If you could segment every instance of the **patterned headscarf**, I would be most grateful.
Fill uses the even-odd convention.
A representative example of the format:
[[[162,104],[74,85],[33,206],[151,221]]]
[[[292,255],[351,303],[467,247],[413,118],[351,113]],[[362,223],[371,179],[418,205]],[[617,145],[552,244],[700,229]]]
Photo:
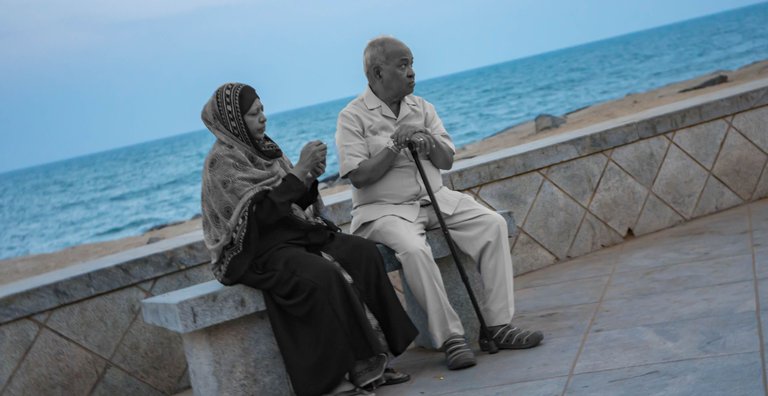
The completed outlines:
[[[277,186],[292,166],[278,146],[267,136],[257,141],[251,137],[244,120],[240,101],[249,101],[248,108],[255,99],[249,93],[256,94],[252,87],[239,83],[227,83],[217,89],[202,111],[202,119],[207,128],[215,135],[217,139],[207,156],[204,164],[202,188],[202,221],[205,243],[211,254],[214,276],[224,284],[234,283],[248,268],[230,268],[231,259],[242,251],[251,198],[257,193]]]

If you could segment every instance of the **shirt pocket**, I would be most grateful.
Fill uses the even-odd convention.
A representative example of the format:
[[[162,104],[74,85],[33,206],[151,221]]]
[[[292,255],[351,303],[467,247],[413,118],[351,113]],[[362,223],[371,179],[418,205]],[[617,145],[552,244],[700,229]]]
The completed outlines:
[[[391,136],[394,131],[392,125],[385,120],[377,120],[367,125],[366,125],[364,134],[370,157],[371,156],[376,155],[383,149],[384,149]]]
[[[385,148],[390,138],[389,136],[375,135],[369,135],[365,137],[368,149],[370,156],[373,156],[377,154]]]

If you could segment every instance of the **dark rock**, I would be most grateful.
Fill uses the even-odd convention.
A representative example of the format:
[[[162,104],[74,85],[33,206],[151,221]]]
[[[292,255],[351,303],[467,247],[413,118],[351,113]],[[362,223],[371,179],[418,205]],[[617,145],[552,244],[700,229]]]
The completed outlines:
[[[202,214],[201,213],[197,213],[199,214],[196,214],[189,219],[190,220],[194,220],[200,218],[202,218]]]
[[[727,75],[720,74],[718,76],[708,79],[701,83],[695,86],[691,87],[678,91],[678,93],[682,93],[700,89],[725,83],[728,81]]]
[[[148,245],[149,244],[155,243],[164,239],[165,238],[157,236],[153,236],[149,238],[148,239],[146,244]]]
[[[176,225],[181,224],[184,222],[182,221],[177,221],[173,222],[164,224],[157,225],[150,228],[146,231],[149,232],[159,230],[167,227]]]
[[[540,132],[545,130],[558,128],[558,127],[567,122],[564,118],[547,114],[539,114],[535,119],[535,124],[536,132]]]

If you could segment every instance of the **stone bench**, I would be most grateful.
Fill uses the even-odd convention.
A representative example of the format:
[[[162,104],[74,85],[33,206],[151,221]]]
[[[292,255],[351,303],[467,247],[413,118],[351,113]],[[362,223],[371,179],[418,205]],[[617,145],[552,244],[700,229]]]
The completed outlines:
[[[231,395],[248,394],[293,395],[291,387],[279,349],[274,338],[261,291],[243,285],[225,286],[214,280],[147,299],[142,301],[143,321],[181,334],[189,370],[190,380],[195,395]],[[450,300],[463,322],[470,340],[474,340],[478,333],[478,323],[472,307],[441,231],[437,229],[427,231],[427,239],[441,271],[447,290],[460,290],[456,293],[449,293]],[[420,331],[415,345],[432,347],[426,328],[426,315],[416,302],[406,283],[402,282],[407,312]],[[385,263],[387,272],[401,270],[401,265],[392,250],[379,244]],[[468,275],[479,300],[483,294],[477,271],[469,270]],[[499,212],[507,220],[509,236],[513,235],[516,230],[511,212]],[[468,270],[475,266],[465,256],[464,264]]]

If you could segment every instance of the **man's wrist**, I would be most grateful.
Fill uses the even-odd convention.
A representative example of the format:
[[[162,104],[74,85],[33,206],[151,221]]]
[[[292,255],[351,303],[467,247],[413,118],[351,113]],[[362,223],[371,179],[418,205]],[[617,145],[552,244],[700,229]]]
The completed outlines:
[[[389,140],[386,145],[385,148],[390,150],[391,151],[396,154],[399,154],[400,150],[395,143],[394,140]]]

